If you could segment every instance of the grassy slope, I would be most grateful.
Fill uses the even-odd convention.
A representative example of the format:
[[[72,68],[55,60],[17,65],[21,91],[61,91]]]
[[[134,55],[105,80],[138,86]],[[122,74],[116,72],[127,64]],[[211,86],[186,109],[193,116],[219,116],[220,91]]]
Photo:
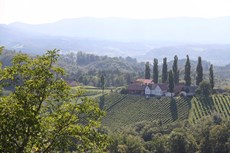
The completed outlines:
[[[108,127],[111,129],[115,129],[141,121],[145,120],[148,121],[152,121],[156,120],[160,121],[164,124],[170,123],[177,120],[181,120],[188,119],[192,122],[195,122],[201,118],[214,112],[220,113],[222,117],[229,118],[230,114],[230,96],[217,95],[207,98],[202,99],[201,97],[185,98],[175,97],[177,98],[172,99],[169,97],[164,97],[158,98],[152,97],[148,99],[142,96],[134,95],[123,95],[115,93],[111,93],[105,97],[105,104],[104,108],[107,112],[106,116],[103,119],[103,125]]]

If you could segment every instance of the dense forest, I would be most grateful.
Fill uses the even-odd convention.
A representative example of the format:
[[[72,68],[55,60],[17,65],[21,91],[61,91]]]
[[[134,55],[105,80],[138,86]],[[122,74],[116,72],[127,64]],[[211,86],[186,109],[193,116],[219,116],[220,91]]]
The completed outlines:
[[[124,131],[120,131],[113,132],[112,136],[113,142],[109,149],[110,152],[119,153],[151,153],[201,153],[228,153],[229,151],[230,139],[229,141],[230,136],[229,134],[230,124],[229,120],[223,120],[218,116],[211,116],[204,118],[197,123],[190,125],[187,121],[177,122],[165,125],[161,125],[161,123],[157,122],[150,122],[144,121],[136,123],[133,125],[125,127]]]

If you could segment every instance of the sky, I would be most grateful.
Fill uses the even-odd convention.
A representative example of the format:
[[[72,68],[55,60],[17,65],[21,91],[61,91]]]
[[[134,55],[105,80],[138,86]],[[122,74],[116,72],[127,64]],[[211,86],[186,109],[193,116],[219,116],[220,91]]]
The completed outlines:
[[[192,17],[211,18],[227,16],[230,16],[230,0],[0,0],[0,24],[8,24],[14,22],[21,22],[33,24],[37,24],[54,22],[63,19],[69,18],[92,17],[104,18],[105,17],[116,17],[138,19],[160,18],[183,17]]]

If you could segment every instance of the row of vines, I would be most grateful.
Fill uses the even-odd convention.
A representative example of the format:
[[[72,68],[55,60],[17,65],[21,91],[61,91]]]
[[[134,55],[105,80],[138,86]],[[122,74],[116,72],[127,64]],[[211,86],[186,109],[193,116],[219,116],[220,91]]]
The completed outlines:
[[[191,102],[192,107],[190,111],[189,120],[194,123],[198,121],[200,119],[208,115],[215,113],[219,114],[221,117],[226,118],[230,118],[230,96],[226,95],[213,95],[209,97],[204,97],[200,96],[198,97],[194,97]]]
[[[169,97],[151,97],[146,99],[144,96],[134,95],[113,94],[106,95],[105,100],[105,109],[107,112],[106,116],[103,119],[103,124],[108,127],[112,129],[118,129],[127,125],[134,124],[141,121],[158,121],[163,124],[170,123],[176,120],[180,120],[187,119],[190,106],[190,99],[182,98],[177,98],[173,99]]]

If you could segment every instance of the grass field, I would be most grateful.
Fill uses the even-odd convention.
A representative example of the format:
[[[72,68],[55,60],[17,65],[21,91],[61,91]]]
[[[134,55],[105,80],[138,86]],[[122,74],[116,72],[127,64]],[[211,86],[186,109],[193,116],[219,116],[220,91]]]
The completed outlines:
[[[85,97],[92,98],[98,100],[103,94],[106,95],[112,92],[116,92],[115,93],[120,91],[120,87],[114,88],[116,87],[113,87],[105,88],[103,93],[103,90],[101,88],[92,86],[77,86],[75,87],[71,87],[73,92],[75,92],[79,90],[79,89],[83,92],[81,97]]]

